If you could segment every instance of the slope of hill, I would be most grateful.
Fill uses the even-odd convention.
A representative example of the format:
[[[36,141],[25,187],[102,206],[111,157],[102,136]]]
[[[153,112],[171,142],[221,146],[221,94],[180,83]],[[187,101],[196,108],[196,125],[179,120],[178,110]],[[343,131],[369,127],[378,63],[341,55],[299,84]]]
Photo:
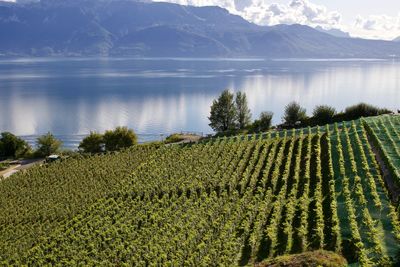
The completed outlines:
[[[366,120],[308,129],[270,134],[217,139],[199,144],[179,146],[140,146],[115,154],[71,159],[44,167],[36,167],[0,182],[0,259],[2,264],[29,265],[61,264],[70,265],[81,263],[88,265],[177,265],[208,266],[217,263],[228,266],[244,265],[277,256],[312,250],[325,249],[343,254],[349,263],[359,262],[363,267],[398,263],[400,230],[397,211],[391,203],[380,168],[368,139],[367,130],[372,120]],[[395,140],[397,149],[400,142],[400,117],[383,117],[382,123],[388,127],[389,135],[380,135],[383,141]]]
[[[184,6],[167,3],[148,3],[125,0],[114,1],[80,0],[70,1],[44,0],[37,3],[19,4],[1,3],[0,9],[0,55],[33,55],[40,56],[51,55],[134,56],[219,57],[263,57],[270,58],[305,57],[386,57],[390,55],[400,55],[400,44],[393,42],[343,38],[339,38],[306,26],[294,25],[281,25],[273,27],[263,27],[255,25],[219,7],[202,7]]]
[[[342,31],[338,29],[331,29],[327,30],[321,27],[322,26],[317,26],[315,29],[321,32],[327,33],[333,36],[343,38],[351,38],[350,34],[347,32]]]

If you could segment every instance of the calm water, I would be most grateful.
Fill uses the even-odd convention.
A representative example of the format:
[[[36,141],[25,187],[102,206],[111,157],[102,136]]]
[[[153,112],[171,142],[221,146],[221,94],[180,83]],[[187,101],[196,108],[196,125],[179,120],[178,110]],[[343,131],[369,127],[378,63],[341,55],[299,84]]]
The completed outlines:
[[[316,104],[329,104],[340,110],[349,105],[362,101],[393,109],[400,109],[400,62],[376,60],[372,61],[358,60],[305,60],[301,61],[291,60],[272,61],[268,60],[156,59],[1,59],[0,64],[0,131],[9,131],[21,136],[32,142],[38,135],[51,131],[64,141],[66,147],[75,148],[82,137],[91,130],[103,131],[121,125],[126,125],[134,129],[139,135],[141,140],[156,140],[169,133],[184,131],[192,131],[206,134],[213,132],[208,126],[209,107],[212,101],[226,88],[245,91],[254,117],[258,116],[261,111],[274,111],[274,123],[280,123],[283,109],[288,102],[295,100],[301,103],[310,113]]]

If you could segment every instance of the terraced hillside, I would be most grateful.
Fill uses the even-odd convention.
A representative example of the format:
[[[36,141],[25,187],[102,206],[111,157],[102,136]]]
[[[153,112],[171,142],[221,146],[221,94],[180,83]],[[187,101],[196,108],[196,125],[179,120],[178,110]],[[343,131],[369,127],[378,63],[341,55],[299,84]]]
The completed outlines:
[[[244,265],[275,256],[323,248],[343,254],[350,263],[359,262],[363,267],[398,263],[400,231],[398,215],[390,201],[378,162],[368,139],[373,139],[372,131],[376,132],[374,123],[393,124],[388,135],[376,134],[381,143],[385,143],[394,166],[398,159],[390,137],[400,133],[399,119],[382,117],[372,120],[364,120],[312,129],[283,132],[279,135],[247,136],[218,139],[193,145],[176,146],[141,146],[116,154],[73,159],[43,167],[38,167],[0,182],[0,258],[3,264],[53,265],[57,263],[63,265],[102,265],[175,266]]]

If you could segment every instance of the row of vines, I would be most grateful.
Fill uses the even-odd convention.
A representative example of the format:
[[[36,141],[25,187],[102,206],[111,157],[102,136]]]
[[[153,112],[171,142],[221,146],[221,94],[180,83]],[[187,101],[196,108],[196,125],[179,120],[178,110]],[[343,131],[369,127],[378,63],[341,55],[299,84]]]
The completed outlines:
[[[276,256],[318,249],[335,251],[344,255],[350,263],[358,262],[363,266],[396,264],[399,250],[400,229],[396,212],[389,200],[384,179],[368,139],[373,128],[360,121],[350,123],[282,132],[278,135],[255,136],[243,136],[235,138],[221,138],[198,144],[178,146],[141,146],[115,154],[73,159],[43,167],[38,167],[0,182],[0,263],[20,265],[95,265],[176,266],[245,265]],[[385,132],[397,143],[398,124],[393,122]]]

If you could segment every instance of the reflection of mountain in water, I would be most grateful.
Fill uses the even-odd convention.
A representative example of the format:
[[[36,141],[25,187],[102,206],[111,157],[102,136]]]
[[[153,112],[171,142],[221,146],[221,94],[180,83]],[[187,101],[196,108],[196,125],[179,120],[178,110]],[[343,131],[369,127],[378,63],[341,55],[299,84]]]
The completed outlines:
[[[119,125],[127,125],[142,134],[154,134],[153,139],[158,139],[161,133],[165,134],[183,130],[208,133],[212,130],[208,126],[209,107],[212,101],[225,88],[246,91],[253,116],[257,116],[262,111],[269,110],[275,113],[274,122],[279,123],[284,105],[293,100],[298,100],[310,113],[316,104],[330,104],[340,110],[349,105],[362,101],[398,110],[400,99],[400,64],[388,61],[286,61],[242,60],[238,61],[184,60],[146,60],[112,59],[49,60],[41,59],[37,61],[31,60],[0,60],[0,114],[8,114],[0,117],[0,130],[13,132],[19,135],[37,135],[49,131],[62,136],[72,144],[76,144],[76,135],[85,134],[92,130],[103,131]]]

